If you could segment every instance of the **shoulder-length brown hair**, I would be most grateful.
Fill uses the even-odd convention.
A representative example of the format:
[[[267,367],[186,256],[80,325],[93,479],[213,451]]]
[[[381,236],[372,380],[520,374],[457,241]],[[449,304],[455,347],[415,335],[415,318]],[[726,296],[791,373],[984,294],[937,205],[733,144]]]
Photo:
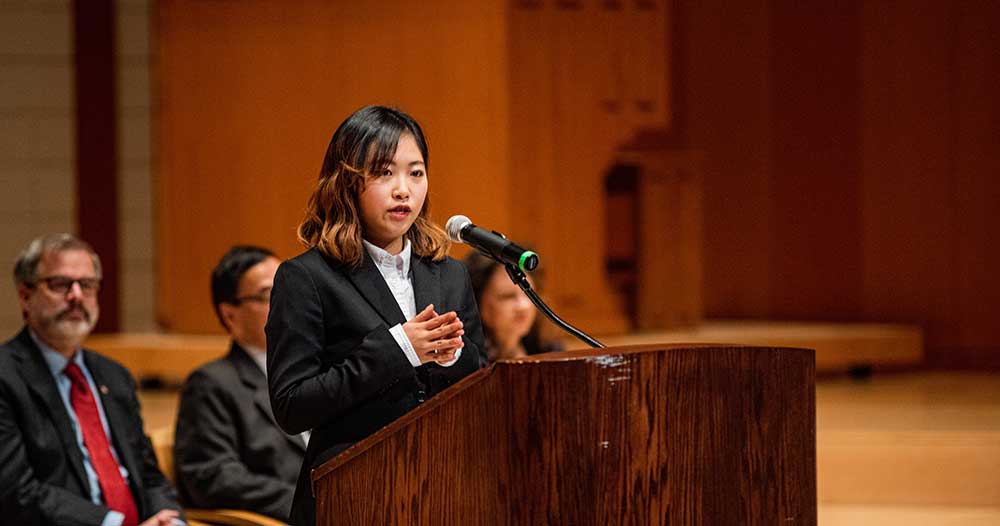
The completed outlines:
[[[305,217],[298,228],[298,238],[308,248],[317,247],[324,255],[355,268],[360,267],[364,257],[362,241],[363,235],[358,199],[367,178],[392,161],[401,135],[409,134],[413,137],[423,156],[425,167],[429,165],[427,144],[420,125],[409,115],[396,109],[379,106],[367,106],[355,112],[337,128],[329,144],[319,176],[317,187],[309,199]],[[446,256],[450,243],[444,230],[429,219],[429,195],[412,226],[404,236],[410,241],[414,254],[437,261]]]

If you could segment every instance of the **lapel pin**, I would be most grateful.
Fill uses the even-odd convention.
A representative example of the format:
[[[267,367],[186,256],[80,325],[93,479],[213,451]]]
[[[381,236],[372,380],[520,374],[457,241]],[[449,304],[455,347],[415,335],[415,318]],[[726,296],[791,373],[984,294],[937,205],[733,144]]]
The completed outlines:
[[[108,387],[104,385],[100,385],[99,387],[99,391],[100,391],[102,395],[108,395],[109,391]]]

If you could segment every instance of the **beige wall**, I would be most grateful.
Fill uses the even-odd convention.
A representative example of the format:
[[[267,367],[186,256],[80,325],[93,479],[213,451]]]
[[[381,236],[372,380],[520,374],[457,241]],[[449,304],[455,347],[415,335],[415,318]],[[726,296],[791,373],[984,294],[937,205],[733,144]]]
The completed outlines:
[[[11,276],[11,268],[16,255],[28,241],[42,232],[75,230],[74,143],[73,55],[71,6],[69,1],[0,3],[0,339],[4,339],[22,325]]]
[[[29,240],[47,232],[76,231],[74,70],[72,4],[67,0],[0,3],[0,196],[0,338],[4,338],[22,326],[10,273],[14,258]],[[151,168],[151,29],[148,0],[124,0],[119,2],[117,23],[119,131],[119,168],[122,269],[121,329],[131,331],[153,329],[153,264]]]
[[[155,25],[152,13],[155,6],[153,0],[121,0],[118,5],[117,20],[117,41],[118,63],[119,201],[121,268],[120,318],[122,331],[148,331],[157,329],[154,319],[154,244],[153,224],[155,196],[152,189],[154,150],[152,143],[152,124],[154,120],[152,76]]]

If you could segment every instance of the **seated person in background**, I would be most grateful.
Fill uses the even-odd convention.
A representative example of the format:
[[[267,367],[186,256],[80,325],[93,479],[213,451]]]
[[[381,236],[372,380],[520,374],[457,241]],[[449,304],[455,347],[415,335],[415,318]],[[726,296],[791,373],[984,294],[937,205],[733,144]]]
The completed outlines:
[[[235,246],[225,254],[212,273],[211,280],[212,299],[220,322],[232,338],[231,348],[226,356],[202,366],[187,379],[182,392],[175,434],[174,458],[178,486],[183,503],[189,507],[243,509],[287,521],[307,439],[306,434],[289,436],[276,425],[270,405],[266,377],[266,340],[264,329],[268,314],[271,287],[279,261],[269,250],[250,246]]]
[[[97,295],[102,278],[100,259],[88,244],[69,234],[55,234],[33,239],[15,261],[14,278],[25,328],[0,348],[0,524],[24,526],[119,526],[183,524],[175,494],[159,468],[150,440],[144,433],[135,383],[129,372],[120,364],[80,346],[97,322],[99,311]]]
[[[517,285],[513,283],[500,263],[473,250],[464,260],[469,274],[478,305],[486,342],[484,354],[490,363],[500,359],[518,358],[546,352],[561,351],[563,347],[560,341],[542,342],[536,309],[529,299]],[[535,287],[535,280],[529,275],[529,282]]]

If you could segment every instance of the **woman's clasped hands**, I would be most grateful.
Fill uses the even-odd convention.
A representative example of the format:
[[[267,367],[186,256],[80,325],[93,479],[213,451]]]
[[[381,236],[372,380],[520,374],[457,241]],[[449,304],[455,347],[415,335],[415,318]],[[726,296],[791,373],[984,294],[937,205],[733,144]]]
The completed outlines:
[[[403,328],[421,363],[425,364],[432,361],[442,365],[454,361],[456,351],[463,347],[462,337],[464,333],[463,324],[456,313],[452,311],[439,315],[434,310],[434,305],[429,305],[410,320],[403,324]]]

